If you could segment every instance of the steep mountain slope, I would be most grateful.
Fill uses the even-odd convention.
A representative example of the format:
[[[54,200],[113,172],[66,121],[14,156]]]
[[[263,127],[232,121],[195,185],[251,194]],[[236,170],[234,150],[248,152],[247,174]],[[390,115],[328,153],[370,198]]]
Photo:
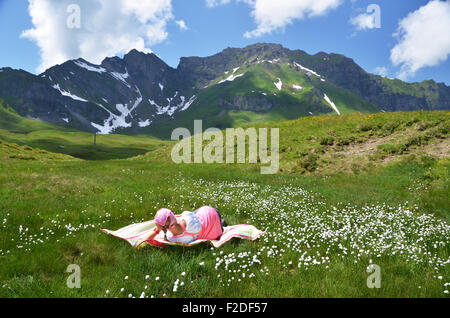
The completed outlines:
[[[378,108],[361,98],[333,84],[317,73],[285,57],[281,57],[273,59],[269,56],[265,58],[256,56],[256,58],[246,57],[246,61],[236,61],[240,66],[231,65],[231,69],[222,72],[223,67],[215,60],[216,69],[220,70],[214,74],[202,74],[199,78],[190,79],[196,81],[198,86],[203,87],[198,94],[198,98],[193,106],[175,120],[168,122],[159,122],[145,129],[146,132],[160,136],[168,136],[173,129],[182,126],[193,130],[193,120],[202,118],[204,127],[217,127],[222,129],[227,127],[238,126],[243,124],[282,120],[327,113],[340,114],[355,112],[361,112],[365,113],[378,112]],[[204,67],[189,69],[188,74],[201,73],[204,69],[209,73],[213,70],[212,66],[208,65]]]
[[[122,59],[116,57],[105,59],[101,65],[94,65],[82,59],[69,61],[51,68],[38,77],[21,70],[3,69],[0,73],[0,96],[6,101],[22,116],[60,124],[67,124],[74,127],[93,132],[110,133],[120,127],[140,127],[148,125],[159,115],[172,115],[175,110],[189,107],[196,97],[192,95],[185,97],[183,91],[190,93],[191,89],[187,87],[177,75],[174,69],[169,67],[153,54],[145,54],[133,50]],[[165,106],[160,108],[153,106],[157,103]]]
[[[442,83],[437,83],[431,80],[427,80],[417,83],[407,83],[397,79],[392,79],[372,74],[366,72],[351,59],[339,54],[328,54],[321,52],[311,56],[301,51],[292,51],[289,57],[300,61],[322,74],[329,80],[338,86],[344,88],[386,111],[406,111],[423,109],[427,110],[450,109],[450,88]]]
[[[154,54],[146,54],[133,50],[122,58],[116,57],[107,58],[99,65],[92,64],[82,58],[57,65],[36,76],[21,70],[6,68],[0,70],[0,95],[20,116],[68,126],[92,132],[108,133],[119,132],[128,134],[147,133],[167,138],[174,127],[191,127],[194,119],[203,119],[205,125],[223,128],[241,124],[293,118],[328,113],[368,112],[425,109],[450,109],[450,87],[430,81],[409,84],[396,80],[391,80],[367,73],[352,60],[341,55],[321,53],[311,55],[299,50],[292,51],[276,44],[259,43],[243,48],[229,48],[210,57],[193,57],[181,58],[179,66],[175,69],[170,67]]]

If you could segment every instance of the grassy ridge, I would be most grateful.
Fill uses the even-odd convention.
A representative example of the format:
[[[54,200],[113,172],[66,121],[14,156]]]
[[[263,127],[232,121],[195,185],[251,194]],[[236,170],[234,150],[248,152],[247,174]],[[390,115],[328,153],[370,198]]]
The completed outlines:
[[[58,153],[49,152],[45,150],[39,149],[34,149],[29,146],[20,146],[16,144],[4,142],[0,140],[0,158],[5,161],[9,159],[32,160],[44,161],[51,160],[79,160],[79,159],[66,155]]]
[[[439,158],[448,157],[449,153],[448,137],[450,126],[450,113],[446,111],[420,112],[405,112],[366,114],[349,114],[340,116],[326,115],[299,118],[295,120],[290,120],[267,122],[250,112],[231,112],[235,118],[244,122],[248,118],[257,124],[247,124],[240,126],[245,129],[250,128],[278,128],[280,137],[279,144],[281,173],[330,173],[341,171],[358,173],[371,166],[376,166],[394,160],[425,156],[430,153]],[[158,151],[149,153],[145,157],[150,159],[156,154],[167,162],[170,161],[170,148],[173,144],[169,143]],[[246,138],[247,157],[249,139]],[[224,145],[223,152],[225,155],[227,151]],[[209,142],[203,141],[203,147]],[[222,137],[225,141],[225,130]]]

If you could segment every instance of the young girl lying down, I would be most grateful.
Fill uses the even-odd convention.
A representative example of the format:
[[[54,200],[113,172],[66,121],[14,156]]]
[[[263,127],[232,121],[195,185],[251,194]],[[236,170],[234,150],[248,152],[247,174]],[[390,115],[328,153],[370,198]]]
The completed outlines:
[[[158,210],[154,218],[156,227],[143,241],[152,240],[162,230],[165,234],[165,239],[171,242],[186,243],[184,244],[190,243],[198,239],[217,240],[222,236],[223,230],[223,226],[225,223],[220,214],[217,210],[209,206],[204,206],[192,212],[186,211],[182,213],[178,221],[172,211],[168,209],[162,209]]]

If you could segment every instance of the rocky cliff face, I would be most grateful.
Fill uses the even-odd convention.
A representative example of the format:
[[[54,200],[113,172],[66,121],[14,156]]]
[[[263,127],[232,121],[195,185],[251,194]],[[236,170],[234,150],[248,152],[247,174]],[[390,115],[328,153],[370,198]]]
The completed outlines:
[[[203,87],[226,72],[247,63],[254,63],[258,58],[264,58],[268,60],[287,56],[285,48],[278,44],[262,43],[257,43],[257,44],[249,46],[245,48],[227,48],[221,52],[209,57],[182,57],[177,70],[184,74],[189,81],[189,82],[197,84],[199,88]]]
[[[258,112],[270,110],[273,106],[272,101],[267,98],[263,97],[253,97],[237,96],[233,96],[229,99],[219,98],[219,105],[225,109],[234,110],[241,110]]]
[[[105,133],[110,133],[119,128],[138,127],[144,127],[149,125],[156,119],[170,118],[175,112],[189,107],[195,99],[191,88],[185,83],[177,70],[170,67],[153,54],[145,54],[132,49],[123,59],[117,57],[107,58],[99,65],[94,65],[83,59],[72,60],[53,67],[36,76],[23,71],[4,69],[0,74],[0,96],[5,100],[22,116],[29,117],[60,124],[68,124],[80,129]]]
[[[386,111],[407,111],[423,109],[428,110],[450,109],[450,88],[442,83],[436,83],[433,81],[424,81],[420,83],[408,83],[395,79],[384,78],[380,76],[368,73],[365,71],[350,58],[337,54],[327,54],[322,52],[314,55],[314,59],[307,58],[304,63],[326,77],[330,81]]]

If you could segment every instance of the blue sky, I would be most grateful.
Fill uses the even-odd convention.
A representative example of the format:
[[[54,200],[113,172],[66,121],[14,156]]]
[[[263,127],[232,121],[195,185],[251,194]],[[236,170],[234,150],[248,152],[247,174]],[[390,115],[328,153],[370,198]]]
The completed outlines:
[[[265,0],[254,0],[254,6],[247,0],[216,0],[215,6],[208,5],[207,0],[159,0],[160,6],[156,8],[154,4],[144,7],[140,4],[130,9],[130,14],[125,16],[111,8],[112,21],[96,19],[96,25],[90,25],[89,17],[99,14],[94,7],[87,8],[89,2],[73,0],[68,3],[80,4],[81,28],[85,25],[89,32],[81,30],[64,31],[64,25],[59,27],[58,21],[66,21],[68,13],[60,8],[61,0],[34,0],[51,5],[53,12],[32,11],[28,10],[28,0],[0,0],[0,67],[20,68],[36,74],[38,69],[57,64],[67,59],[81,57],[82,52],[86,52],[84,58],[97,64],[102,57],[116,54],[120,56],[133,45],[131,37],[143,38],[144,42],[135,46],[139,49],[146,48],[153,51],[172,67],[176,67],[181,56],[206,56],[214,54],[228,47],[241,47],[258,42],[269,42],[278,43],[290,49],[301,49],[312,55],[320,51],[340,53],[352,58],[367,71],[373,73],[380,72],[390,77],[399,77],[410,82],[430,79],[450,85],[450,61],[448,57],[450,49],[445,37],[449,38],[449,28],[445,29],[450,20],[446,12],[450,12],[449,1],[430,1],[439,3],[433,7],[428,0],[399,0],[395,1],[377,0],[321,0],[325,9],[316,12],[307,5],[312,0],[279,0],[293,3],[290,8],[298,9],[297,13],[288,14],[284,12],[273,13],[262,5]],[[351,19],[363,14],[370,15],[367,9],[370,4],[376,4],[380,10],[380,27],[369,24],[363,29],[357,29],[364,24],[350,23]],[[55,20],[53,27],[57,30],[48,34],[32,23],[31,13],[35,19]],[[116,32],[129,32],[130,43],[123,39],[123,45],[112,42],[100,44],[99,38],[118,36]],[[249,37],[243,36],[248,32],[266,28],[270,20],[275,26],[268,32]],[[397,45],[399,64],[394,66],[391,50]],[[394,36],[400,22],[409,15],[410,19],[404,20],[402,36]],[[22,32],[34,28],[38,30],[37,35],[21,37]],[[145,36],[147,31],[134,32],[138,27],[144,30],[157,24],[159,28],[151,28],[152,36]],[[412,26],[418,21],[423,24],[423,35]],[[141,15],[146,10],[155,10],[156,15]],[[183,21],[188,29],[182,29],[176,21]],[[435,17],[433,21],[427,22],[427,16]],[[434,27],[441,27],[441,33],[434,31]],[[110,0],[117,4],[124,0]],[[71,43],[71,37],[78,39]],[[81,49],[91,45],[91,49]],[[435,11],[439,15],[437,22]],[[291,23],[284,23],[290,19]]]

